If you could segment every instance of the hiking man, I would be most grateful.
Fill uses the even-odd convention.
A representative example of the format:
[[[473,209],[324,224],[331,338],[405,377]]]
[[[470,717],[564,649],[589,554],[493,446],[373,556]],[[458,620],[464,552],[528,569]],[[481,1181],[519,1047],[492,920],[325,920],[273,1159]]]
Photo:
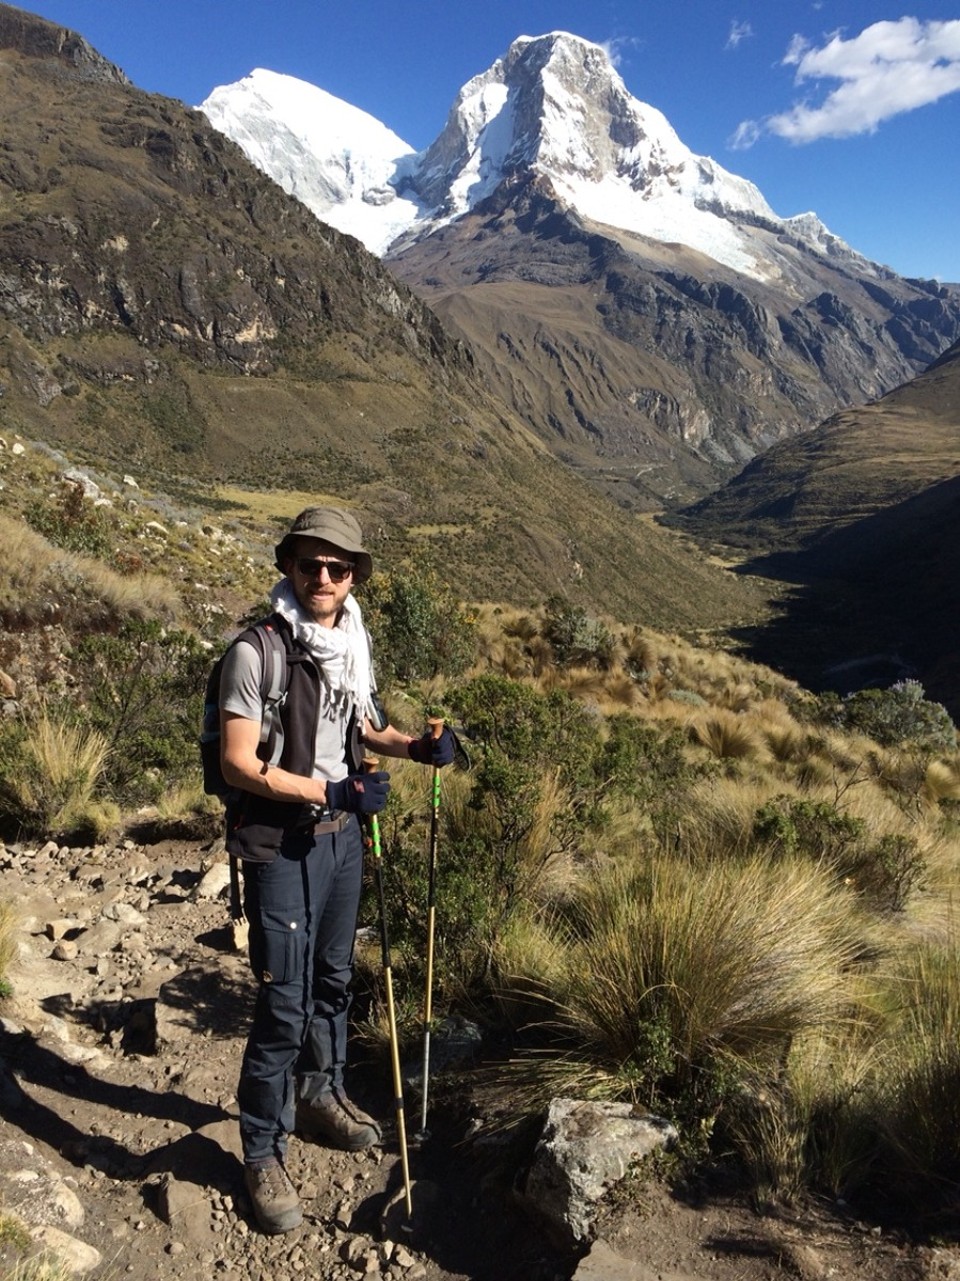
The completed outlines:
[[[369,641],[352,588],[371,577],[372,562],[353,514],[336,508],[313,507],[301,512],[276,548],[276,564],[284,576],[270,592],[275,613],[267,621],[283,638],[287,668],[286,694],[280,714],[284,743],[276,766],[263,758],[263,649],[241,635],[226,654],[220,682],[221,769],[236,798],[227,807],[227,849],[241,862],[251,964],[259,985],[237,1093],[246,1185],[258,1224],[267,1234],[289,1231],[302,1221],[299,1198],[283,1164],[290,1131],[355,1152],[380,1141],[378,1123],[349,1100],[343,1085],[346,1034],[363,856],[360,816],[378,813],[387,801],[389,774],[361,772],[364,747],[379,756],[406,757],[434,766],[449,765],[455,753],[452,733],[412,739],[387,723],[376,698]]]

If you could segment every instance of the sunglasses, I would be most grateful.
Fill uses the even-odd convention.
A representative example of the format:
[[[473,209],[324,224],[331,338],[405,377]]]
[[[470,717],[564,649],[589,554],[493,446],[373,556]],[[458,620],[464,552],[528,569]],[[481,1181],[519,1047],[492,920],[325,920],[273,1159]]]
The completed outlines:
[[[326,570],[332,583],[339,583],[353,573],[355,566],[351,563],[334,560],[323,560],[311,558],[296,558],[296,564],[300,574],[306,577],[319,577],[322,570]]]

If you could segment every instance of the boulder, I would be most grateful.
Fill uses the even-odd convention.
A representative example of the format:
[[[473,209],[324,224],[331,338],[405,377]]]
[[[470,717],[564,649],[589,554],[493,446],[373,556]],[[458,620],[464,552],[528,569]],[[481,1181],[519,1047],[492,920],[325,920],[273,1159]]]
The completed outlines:
[[[678,1133],[669,1120],[639,1113],[628,1103],[597,1102],[560,1098],[551,1101],[545,1125],[521,1191],[522,1202],[538,1216],[556,1239],[569,1246],[581,1246],[593,1239],[596,1219],[603,1196],[625,1176],[632,1165],[659,1149],[667,1148],[677,1141]]]

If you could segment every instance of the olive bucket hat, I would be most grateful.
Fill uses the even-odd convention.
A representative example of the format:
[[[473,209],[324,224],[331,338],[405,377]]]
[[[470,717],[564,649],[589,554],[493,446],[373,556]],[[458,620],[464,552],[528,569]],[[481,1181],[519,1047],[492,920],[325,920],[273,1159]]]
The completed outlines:
[[[312,507],[304,510],[295,518],[288,532],[275,548],[275,559],[277,568],[284,572],[284,561],[292,555],[292,546],[296,538],[305,537],[320,539],[349,554],[355,560],[354,582],[359,583],[365,582],[372,574],[372,557],[363,547],[363,537],[360,524],[351,513],[343,509],[322,507]]]

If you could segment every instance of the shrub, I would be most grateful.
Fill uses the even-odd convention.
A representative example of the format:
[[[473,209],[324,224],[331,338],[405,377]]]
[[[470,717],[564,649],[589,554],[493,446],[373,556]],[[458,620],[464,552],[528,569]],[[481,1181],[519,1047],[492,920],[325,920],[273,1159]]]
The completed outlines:
[[[876,907],[892,911],[902,911],[911,893],[921,885],[926,865],[919,852],[916,836],[889,832],[873,838],[863,818],[842,813],[831,803],[780,795],[757,809],[754,825],[754,837],[778,856],[800,854],[833,867],[836,875]]]
[[[817,860],[829,861],[840,868],[844,865],[850,850],[857,845],[864,833],[866,823],[861,819],[844,815],[828,802],[798,799],[781,794],[758,809],[754,824],[754,837],[774,853],[780,855],[802,854]]]
[[[946,710],[941,704],[925,699],[923,685],[913,680],[905,680],[885,689],[867,689],[853,693],[839,702],[834,700],[825,704],[828,721],[844,728],[864,733],[882,745],[891,746],[909,743],[928,751],[955,751],[957,746],[957,730]]]
[[[657,831],[676,824],[684,809],[688,788],[704,774],[704,768],[689,763],[684,753],[684,739],[680,729],[655,727],[625,713],[607,718],[605,736],[595,765],[600,791],[604,798],[622,797],[648,817]]]
[[[205,679],[212,659],[196,636],[176,629],[166,629],[159,622],[130,619],[114,634],[87,635],[77,644],[74,654],[82,680],[86,714],[91,726],[102,734],[110,749],[105,779],[114,798],[126,804],[157,800],[163,789],[189,776],[197,768],[197,736],[201,720]]]
[[[609,669],[612,663],[615,642],[612,633],[602,622],[588,615],[582,607],[574,606],[561,596],[553,595],[546,602],[543,634],[551,645],[556,662],[562,666],[592,666],[604,671]]]
[[[474,622],[433,572],[419,568],[415,573],[398,571],[380,574],[363,588],[364,618],[373,638],[378,675],[382,687],[440,676],[456,677],[466,670],[476,654],[476,630]]]
[[[27,523],[56,546],[64,550],[104,558],[110,552],[113,532],[105,508],[96,506],[84,497],[82,485],[72,482],[63,482],[57,495],[53,499],[44,498],[35,500],[24,512]]]

